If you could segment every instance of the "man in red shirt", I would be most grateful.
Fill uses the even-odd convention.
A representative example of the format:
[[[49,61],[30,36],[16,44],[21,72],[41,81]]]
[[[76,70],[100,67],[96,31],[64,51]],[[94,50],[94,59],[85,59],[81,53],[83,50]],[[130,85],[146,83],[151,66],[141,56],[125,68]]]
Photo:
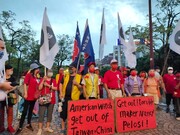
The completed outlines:
[[[124,94],[125,96],[124,89],[124,79],[120,71],[116,69],[118,69],[118,63],[116,59],[112,59],[110,63],[111,67],[111,69],[107,71],[104,75],[104,79],[103,80],[104,86],[107,92],[108,98],[113,99],[115,99],[117,97],[123,97]]]
[[[163,76],[163,80],[165,85],[166,92],[165,90],[166,94],[166,102],[167,106],[166,111],[168,113],[170,111],[169,106],[171,102],[172,98],[173,100],[173,106],[174,104],[174,100],[173,96],[174,90],[176,83],[176,78],[174,74],[173,73],[173,68],[172,67],[168,67],[168,73]]]

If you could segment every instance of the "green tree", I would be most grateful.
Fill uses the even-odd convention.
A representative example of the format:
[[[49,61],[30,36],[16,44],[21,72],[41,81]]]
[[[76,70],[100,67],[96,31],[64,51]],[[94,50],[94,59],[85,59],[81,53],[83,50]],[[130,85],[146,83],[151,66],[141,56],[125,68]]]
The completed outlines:
[[[180,17],[180,11],[179,13],[180,5],[180,1],[178,0],[157,0],[158,4],[156,6],[157,10],[158,9],[156,14],[154,15],[153,16],[154,20],[153,25],[153,41],[155,64],[156,65],[160,66],[162,68],[166,69],[167,65],[174,66],[176,71],[177,70],[178,70],[180,63],[179,58],[180,56],[172,51],[169,51],[169,43],[168,45],[169,40],[169,36],[170,36],[175,25]],[[145,44],[147,45],[138,45],[137,48],[137,52],[141,52],[143,54],[144,58],[139,58],[138,63],[137,67],[143,69],[147,70],[148,67],[149,69],[149,44]],[[148,39],[149,41],[149,28],[148,24],[145,26],[137,25],[134,27],[132,27],[133,34],[135,39],[144,38]],[[169,53],[169,57],[167,63],[166,63],[165,59]],[[129,30],[125,32],[129,34]]]
[[[72,51],[73,39],[67,35],[63,34],[64,35],[58,35],[57,37],[58,41],[57,41],[60,48],[59,53],[56,55],[55,60],[55,64],[57,64],[58,68],[61,67],[62,67],[62,63],[66,60],[66,61],[70,61],[72,57]]]
[[[21,23],[20,21],[18,26],[15,26],[16,22],[15,15],[16,14],[11,11],[2,11],[2,12],[0,15],[0,23],[6,31],[5,32],[6,35],[5,39],[7,50],[9,55],[9,59],[8,63],[13,65],[13,67],[16,67],[17,77],[19,77],[19,71],[21,66],[20,65],[21,60],[24,55],[27,55],[28,50],[31,50],[31,43],[34,38],[35,33],[32,30],[31,26],[29,25],[29,21],[25,20],[24,19]]]

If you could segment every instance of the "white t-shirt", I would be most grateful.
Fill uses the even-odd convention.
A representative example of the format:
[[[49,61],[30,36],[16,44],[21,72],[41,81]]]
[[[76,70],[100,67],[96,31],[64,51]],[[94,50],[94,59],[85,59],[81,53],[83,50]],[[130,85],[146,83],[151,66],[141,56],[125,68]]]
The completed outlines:
[[[7,95],[8,94],[4,93],[6,92],[0,89],[0,101],[4,101],[6,99]],[[0,73],[0,83],[3,83],[5,81],[4,76],[1,70]]]

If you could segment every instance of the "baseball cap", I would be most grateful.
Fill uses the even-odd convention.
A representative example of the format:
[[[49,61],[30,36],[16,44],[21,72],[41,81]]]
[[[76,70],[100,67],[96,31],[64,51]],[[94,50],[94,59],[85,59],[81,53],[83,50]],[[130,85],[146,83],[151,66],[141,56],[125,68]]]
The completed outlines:
[[[173,70],[173,67],[168,67],[168,70]]]
[[[69,67],[72,67],[77,68],[77,63],[74,62],[70,64]]]
[[[118,63],[119,62],[115,59],[112,59],[110,63],[110,64],[114,63]]]
[[[41,67],[37,64],[35,63],[33,63],[30,65],[30,69],[33,70]]]
[[[89,62],[88,65],[89,68],[92,64],[93,65],[95,66],[96,65],[95,62]]]

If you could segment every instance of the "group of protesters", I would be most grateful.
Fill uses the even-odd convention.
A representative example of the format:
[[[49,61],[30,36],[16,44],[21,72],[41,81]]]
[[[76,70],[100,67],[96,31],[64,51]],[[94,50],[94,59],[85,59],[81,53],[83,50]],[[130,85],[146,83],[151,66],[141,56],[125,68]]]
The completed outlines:
[[[13,67],[7,64],[5,67],[5,72],[6,74],[5,79],[1,70],[0,87],[0,133],[5,132],[4,118],[5,120],[5,108],[7,108],[7,129],[10,133],[14,133],[17,135],[21,133],[23,129],[24,122],[27,114],[27,123],[26,127],[33,132],[34,129],[31,123],[31,119],[33,114],[33,109],[37,100],[39,104],[39,111],[38,130],[37,135],[42,135],[43,130],[52,133],[54,132],[50,125],[51,125],[52,118],[54,106],[56,103],[56,97],[58,97],[58,101],[61,103],[62,109],[60,110],[61,126],[60,134],[62,135],[66,134],[66,124],[68,105],[68,101],[75,100],[93,100],[103,98],[108,98],[113,100],[118,97],[125,97],[154,96],[154,102],[156,109],[159,109],[159,102],[163,94],[165,94],[167,107],[166,112],[170,112],[170,108],[171,100],[173,100],[173,104],[174,106],[173,111],[175,112],[177,120],[180,120],[180,74],[178,71],[175,75],[172,67],[167,67],[167,73],[162,77],[160,74],[160,68],[151,69],[147,72],[143,71],[139,72],[134,68],[122,67],[118,67],[118,63],[116,59],[112,59],[110,63],[110,68],[103,76],[100,76],[100,70],[94,62],[89,62],[88,67],[88,71],[85,75],[83,72],[79,72],[78,68],[77,63],[71,63],[69,66],[68,73],[65,73],[63,68],[59,68],[59,74],[57,74],[55,79],[53,79],[53,70],[49,69],[45,70],[45,74],[42,78],[39,74],[40,70],[39,64],[35,62],[30,65],[30,70],[23,74],[24,78],[22,83],[24,88],[23,89],[23,95],[21,92],[21,96],[23,97],[24,101],[22,114],[20,118],[18,129],[16,131],[13,127],[13,107],[17,102],[16,92],[14,90],[17,88],[14,83],[16,79],[13,76]],[[47,118],[46,127],[43,129],[44,117],[47,110]],[[0,50],[3,50],[4,48],[2,43],[0,43]],[[0,59],[2,57],[0,51]],[[58,96],[55,96],[57,92]]]

